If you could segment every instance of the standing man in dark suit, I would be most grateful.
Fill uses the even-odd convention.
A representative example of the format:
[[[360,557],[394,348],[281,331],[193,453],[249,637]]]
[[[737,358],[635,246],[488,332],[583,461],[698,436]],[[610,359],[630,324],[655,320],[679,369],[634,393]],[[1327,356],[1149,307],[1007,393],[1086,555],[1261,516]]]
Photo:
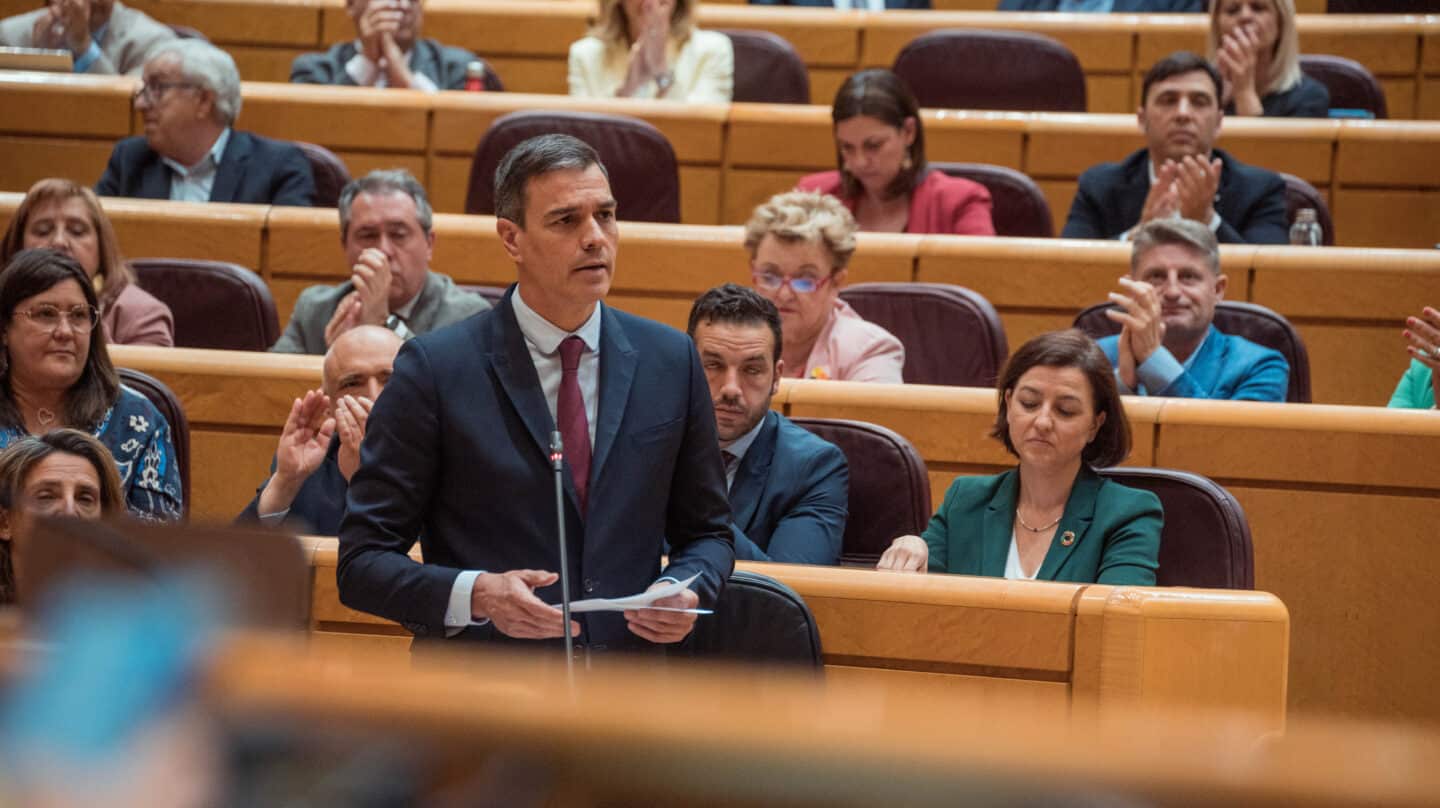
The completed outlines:
[[[402,349],[389,384],[372,411],[339,536],[338,591],[345,605],[401,622],[416,633],[493,640],[561,638],[567,629],[592,651],[678,642],[692,630],[695,613],[654,609],[583,614],[566,627],[559,608],[556,508],[550,453],[552,430],[564,436],[563,488],[571,594],[575,598],[628,596],[657,585],[694,579],[688,588],[655,604],[681,610],[715,603],[734,564],[724,475],[704,373],[691,341],[671,328],[609,308],[601,302],[611,286],[618,238],[615,198],[593,148],[570,136],[544,135],[518,144],[495,172],[497,230],[519,279],[494,310],[412,340]],[[406,555],[418,535],[426,563],[418,564]],[[661,558],[667,537],[672,551],[662,573]]]
[[[337,208],[346,264],[350,269],[350,279],[340,284],[310,286],[300,294],[284,332],[270,350],[274,352],[324,354],[345,331],[360,325],[385,326],[406,340],[488,309],[491,304],[478,294],[458,288],[449,276],[429,270],[434,248],[433,213],[424,188],[407,170],[376,170],[347,184],[339,196]]]
[[[200,202],[226,202],[304,206],[312,205],[315,189],[311,168],[303,153],[291,143],[268,139],[232,128],[241,108],[240,78],[234,61],[227,53],[199,39],[179,39],[156,48],[143,69],[143,85],[135,96],[135,106],[144,118],[145,135],[119,140],[95,189],[99,195]]]
[[[1246,165],[1212,145],[1220,132],[1223,115],[1220,105],[1221,79],[1216,69],[1197,54],[1179,51],[1155,63],[1144,79],[1138,121],[1148,145],[1119,163],[1105,163],[1083,173],[1062,234],[1062,238],[1127,239],[1137,226],[1161,217],[1187,218],[1209,227],[1221,243],[1283,244],[1289,242],[1284,180],[1277,173]]]
[[[709,385],[734,518],[736,555],[738,559],[831,565],[839,562],[848,508],[848,464],[842,451],[769,408],[783,372],[781,319],[774,303],[750,289],[729,283],[703,293],[691,308],[688,331],[696,345]]]
[[[869,10],[874,11],[900,9],[927,10],[932,8],[931,0],[747,0],[752,5],[814,7],[834,8],[841,10]]]
[[[346,0],[346,10],[355,27],[356,39],[332,46],[327,52],[301,54],[292,63],[290,82],[352,86],[407,88],[433,92],[437,90],[464,90],[467,78],[467,68],[477,63],[483,72],[482,84],[486,90],[497,91],[502,89],[499,79],[478,56],[467,50],[419,37],[423,21],[422,0]]]

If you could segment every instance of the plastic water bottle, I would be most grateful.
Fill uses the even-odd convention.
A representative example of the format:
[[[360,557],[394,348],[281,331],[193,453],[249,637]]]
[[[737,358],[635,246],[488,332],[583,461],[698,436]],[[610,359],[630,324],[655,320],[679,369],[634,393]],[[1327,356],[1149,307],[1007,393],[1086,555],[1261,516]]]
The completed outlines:
[[[1321,246],[1323,242],[1323,231],[1317,219],[1316,209],[1311,208],[1304,208],[1297,211],[1296,218],[1289,231],[1289,241],[1291,245],[1308,246]]]
[[[464,87],[464,91],[475,92],[481,92],[485,91],[485,87],[484,80],[486,72],[484,64],[479,61],[470,61],[466,67],[466,75]]]

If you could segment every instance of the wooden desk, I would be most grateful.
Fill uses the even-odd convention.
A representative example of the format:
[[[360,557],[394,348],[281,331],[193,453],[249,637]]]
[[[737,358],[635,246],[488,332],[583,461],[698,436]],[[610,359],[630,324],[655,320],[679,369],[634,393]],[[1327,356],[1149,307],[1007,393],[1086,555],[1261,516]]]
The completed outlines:
[[[897,694],[911,685],[960,692],[981,683],[987,692],[1001,693],[1063,713],[1068,710],[1098,718],[1138,706],[1245,710],[1275,729],[1283,729],[1289,617],[1281,601],[1263,592],[1095,586],[937,575],[923,576],[852,569],[742,562],[737,566],[779,579],[802,595],[816,617],[830,681],[876,683]],[[408,652],[409,640],[393,623],[341,606],[335,584],[336,540],[327,538],[305,538],[314,570],[312,629],[349,635],[391,634],[398,653]],[[1196,647],[1216,648],[1199,662],[1189,653]]]
[[[1100,722],[976,689],[944,694],[923,687],[896,693],[869,683],[826,681],[780,671],[613,662],[578,674],[573,686],[554,659],[508,655],[495,649],[405,660],[371,649],[340,650],[262,638],[244,638],[221,644],[200,680],[202,697],[225,717],[266,726],[268,738],[285,729],[345,726],[346,752],[383,761],[398,747],[429,764],[419,784],[452,796],[459,781],[475,802],[506,788],[552,806],[647,805],[805,806],[953,805],[957,795],[979,794],[1009,804],[1050,804],[1102,793],[1108,799],[1156,806],[1211,805],[1413,808],[1431,803],[1440,782],[1440,740],[1427,728],[1295,719],[1282,736],[1265,736],[1265,726],[1247,716],[1200,711],[1118,711]]]

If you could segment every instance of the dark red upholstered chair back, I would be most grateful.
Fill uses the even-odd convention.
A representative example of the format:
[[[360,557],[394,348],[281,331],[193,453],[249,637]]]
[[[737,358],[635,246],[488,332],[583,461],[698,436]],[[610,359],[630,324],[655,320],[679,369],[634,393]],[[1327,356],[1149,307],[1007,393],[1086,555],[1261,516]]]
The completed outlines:
[[[1368,109],[1378,119],[1388,118],[1386,98],[1382,87],[1371,73],[1360,63],[1347,58],[1327,55],[1303,54],[1300,58],[1300,67],[1304,74],[1326,86],[1330,94],[1330,108],[1335,109]]]
[[[884,427],[857,421],[817,418],[792,418],[794,423],[839,447],[847,458],[849,469],[849,513],[842,544],[841,564],[873,566],[895,537],[922,532],[932,515],[929,481],[924,461],[909,440]]]
[[[992,220],[998,236],[1049,238],[1054,236],[1052,215],[1047,201],[1039,186],[1024,173],[1004,166],[976,163],[930,162],[929,166],[950,176],[964,178],[985,186],[992,197]]]
[[[523,111],[508,114],[496,120],[479,142],[473,159],[465,212],[472,214],[493,214],[495,208],[493,183],[495,171],[504,155],[517,144],[531,137],[551,133],[569,134],[587,143],[597,151],[608,172],[611,189],[617,199],[619,216],[622,220],[672,223],[680,222],[680,196],[677,161],[671,144],[659,130],[644,121],[626,116],[583,112]]]
[[[891,68],[911,89],[922,108],[1081,112],[1088,111],[1084,72],[1074,54],[1061,43],[1047,36],[1025,32],[970,29],[941,29],[918,36],[903,48]]]
[[[188,516],[191,502],[190,466],[190,440],[188,422],[181,404],[172,391],[156,378],[137,370],[122,367],[117,369],[122,384],[129,387],[147,398],[165,418],[170,427],[182,488],[183,513]]]
[[[1287,221],[1292,225],[1300,209],[1311,208],[1316,211],[1318,222],[1322,230],[1322,246],[1331,246],[1335,243],[1333,221],[1324,198],[1318,190],[1306,181],[1294,175],[1280,172],[1286,186]]]
[[[1253,303],[1221,300],[1216,306],[1213,323],[1223,333],[1240,336],[1281,353],[1290,365],[1289,382],[1286,401],[1294,403],[1309,403],[1312,399],[1310,369],[1307,350],[1300,336],[1289,321],[1269,308]],[[1115,304],[1106,303],[1089,306],[1074,319],[1074,326],[1096,339],[1120,333],[1121,327],[1105,315],[1104,311]]]
[[[903,376],[905,383],[981,387],[992,387],[1008,354],[1008,346],[1003,327],[993,306],[981,295],[967,288],[946,284],[916,283],[867,283],[848,286],[840,291],[840,297],[852,306],[863,318],[888,330],[903,343],[906,355]]]
[[[231,263],[190,259],[146,258],[131,260],[140,287],[168,305],[174,317],[176,347],[266,351],[280,336],[275,303],[265,282],[252,271]]]
[[[1120,467],[1098,470],[1102,476],[1124,485],[1153,492],[1160,498],[1164,512],[1157,585],[1231,589],[1254,589],[1252,540],[1247,520],[1238,501],[1224,488],[1202,475],[1169,469]]]
[[[303,141],[293,141],[302,152],[311,166],[316,192],[313,207],[336,207],[342,190],[352,179],[345,164],[339,157],[325,147]]]
[[[732,100],[738,102],[810,104],[810,91],[807,67],[790,42],[772,32],[748,30],[722,29],[718,31],[731,39],[734,52],[734,82]]]

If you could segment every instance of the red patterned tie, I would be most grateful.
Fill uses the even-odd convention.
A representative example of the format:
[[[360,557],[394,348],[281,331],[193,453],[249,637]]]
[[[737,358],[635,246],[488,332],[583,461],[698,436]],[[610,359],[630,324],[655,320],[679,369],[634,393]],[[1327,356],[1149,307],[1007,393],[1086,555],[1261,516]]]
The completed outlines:
[[[586,511],[588,482],[591,459],[591,443],[585,402],[578,379],[578,367],[585,344],[580,337],[572,335],[564,339],[559,346],[562,364],[562,378],[557,401],[557,425],[563,440],[565,457],[569,464],[579,503],[580,511],[583,515]]]

